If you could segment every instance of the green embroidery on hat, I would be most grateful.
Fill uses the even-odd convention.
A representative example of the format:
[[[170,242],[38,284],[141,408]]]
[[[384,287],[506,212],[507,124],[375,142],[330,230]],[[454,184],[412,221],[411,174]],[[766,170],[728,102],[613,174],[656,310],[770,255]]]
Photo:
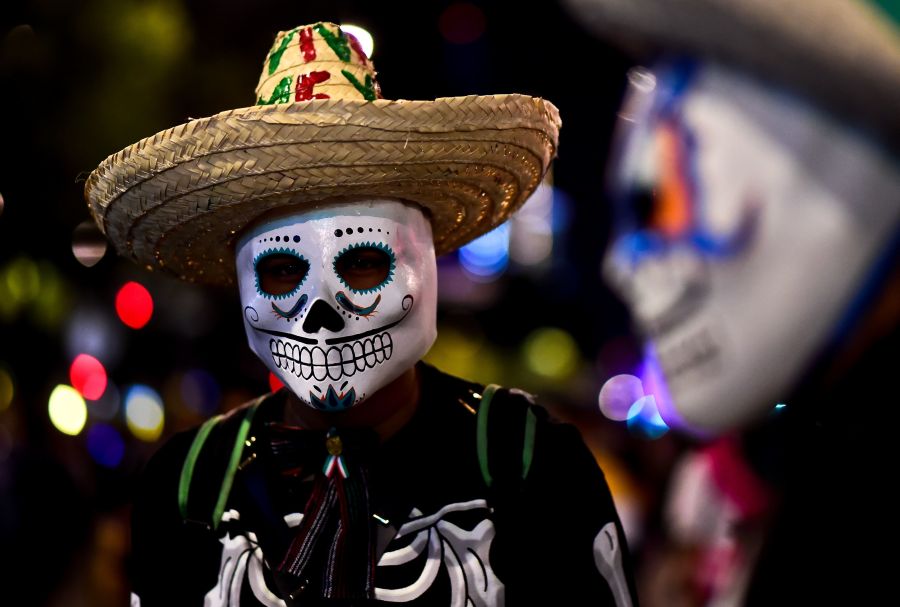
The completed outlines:
[[[345,62],[350,62],[351,51],[348,40],[342,33],[337,35],[327,29],[324,25],[320,23],[315,26],[316,31],[318,32],[329,46],[340,59]]]
[[[279,48],[271,50],[267,57],[268,65],[268,74],[271,75],[275,72],[280,62],[281,57],[286,50],[294,34],[297,30],[297,27],[286,34],[282,39]]]
[[[288,76],[283,78],[274,89],[270,97],[267,101],[260,97],[257,102],[257,105],[269,105],[279,103],[286,103],[290,101],[292,78]]]
[[[377,98],[374,86],[374,82],[370,74],[366,74],[365,80],[365,84],[360,83],[358,79],[350,72],[346,70],[341,70],[341,72],[347,79],[363,96],[367,100],[371,101]]]

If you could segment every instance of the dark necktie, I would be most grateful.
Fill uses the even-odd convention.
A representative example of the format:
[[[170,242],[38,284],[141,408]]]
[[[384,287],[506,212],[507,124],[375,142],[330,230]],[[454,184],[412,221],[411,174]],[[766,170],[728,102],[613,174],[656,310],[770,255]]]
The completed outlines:
[[[304,509],[304,516],[281,562],[276,568],[278,586],[289,601],[307,604],[318,600],[357,601],[374,598],[375,547],[375,531],[369,496],[367,463],[378,441],[376,433],[370,429],[332,429],[327,432],[306,430],[270,421],[266,426],[270,458],[275,470],[287,475],[305,475],[315,472],[313,489]]]

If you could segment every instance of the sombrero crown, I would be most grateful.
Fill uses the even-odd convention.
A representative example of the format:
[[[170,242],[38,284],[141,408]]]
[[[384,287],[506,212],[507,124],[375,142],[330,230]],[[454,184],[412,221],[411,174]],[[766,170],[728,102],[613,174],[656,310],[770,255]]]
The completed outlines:
[[[416,101],[382,99],[373,67],[355,39],[333,24],[320,23],[279,33],[265,61],[256,93],[257,105],[224,112],[162,131],[106,158],[89,177],[84,192],[94,219],[120,252],[151,269],[162,268],[187,280],[222,284],[234,281],[233,246],[237,233],[261,215],[277,208],[313,208],[337,200],[378,197],[405,200],[421,205],[431,218],[437,254],[451,251],[502,223],[526,200],[540,182],[556,152],[560,122],[558,110],[548,101],[523,95],[472,96]]]

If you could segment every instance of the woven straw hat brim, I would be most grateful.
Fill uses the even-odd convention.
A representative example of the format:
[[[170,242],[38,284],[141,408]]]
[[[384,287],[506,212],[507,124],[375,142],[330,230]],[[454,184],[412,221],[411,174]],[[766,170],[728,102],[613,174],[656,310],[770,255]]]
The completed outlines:
[[[107,158],[88,178],[85,195],[94,218],[120,253],[151,269],[164,269],[194,283],[231,284],[234,280],[234,241],[242,229],[263,214],[280,207],[313,208],[339,200],[366,198],[400,199],[420,204],[430,215],[437,254],[448,252],[489,231],[507,219],[538,186],[556,152],[560,119],[557,109],[546,100],[520,95],[447,97],[432,101],[399,101],[313,100],[301,103],[242,108],[191,121],[149,137]]]
[[[642,41],[671,50],[687,52],[734,64],[759,76],[803,93],[824,106],[870,127],[893,143],[900,140],[900,35],[888,19],[864,0],[564,0],[589,29],[614,42]]]

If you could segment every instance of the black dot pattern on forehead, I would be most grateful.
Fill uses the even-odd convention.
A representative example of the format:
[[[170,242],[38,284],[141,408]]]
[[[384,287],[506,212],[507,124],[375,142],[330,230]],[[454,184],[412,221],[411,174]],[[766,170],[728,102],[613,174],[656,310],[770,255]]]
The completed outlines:
[[[334,232],[334,236],[339,238],[345,235],[350,236],[356,234],[356,233],[361,234],[365,233],[367,231],[371,233],[372,232],[376,231],[376,228],[370,227],[359,226],[355,228],[335,229]],[[382,228],[377,228],[377,231],[379,233],[383,232]],[[385,232],[389,235],[391,232]]]
[[[258,243],[273,242],[282,242],[282,237],[280,236],[276,236],[274,237],[262,238],[258,240]],[[294,235],[291,239],[291,236],[285,235],[283,238],[283,243],[289,243],[292,239],[294,243],[298,243],[301,241],[301,237],[298,235]]]

